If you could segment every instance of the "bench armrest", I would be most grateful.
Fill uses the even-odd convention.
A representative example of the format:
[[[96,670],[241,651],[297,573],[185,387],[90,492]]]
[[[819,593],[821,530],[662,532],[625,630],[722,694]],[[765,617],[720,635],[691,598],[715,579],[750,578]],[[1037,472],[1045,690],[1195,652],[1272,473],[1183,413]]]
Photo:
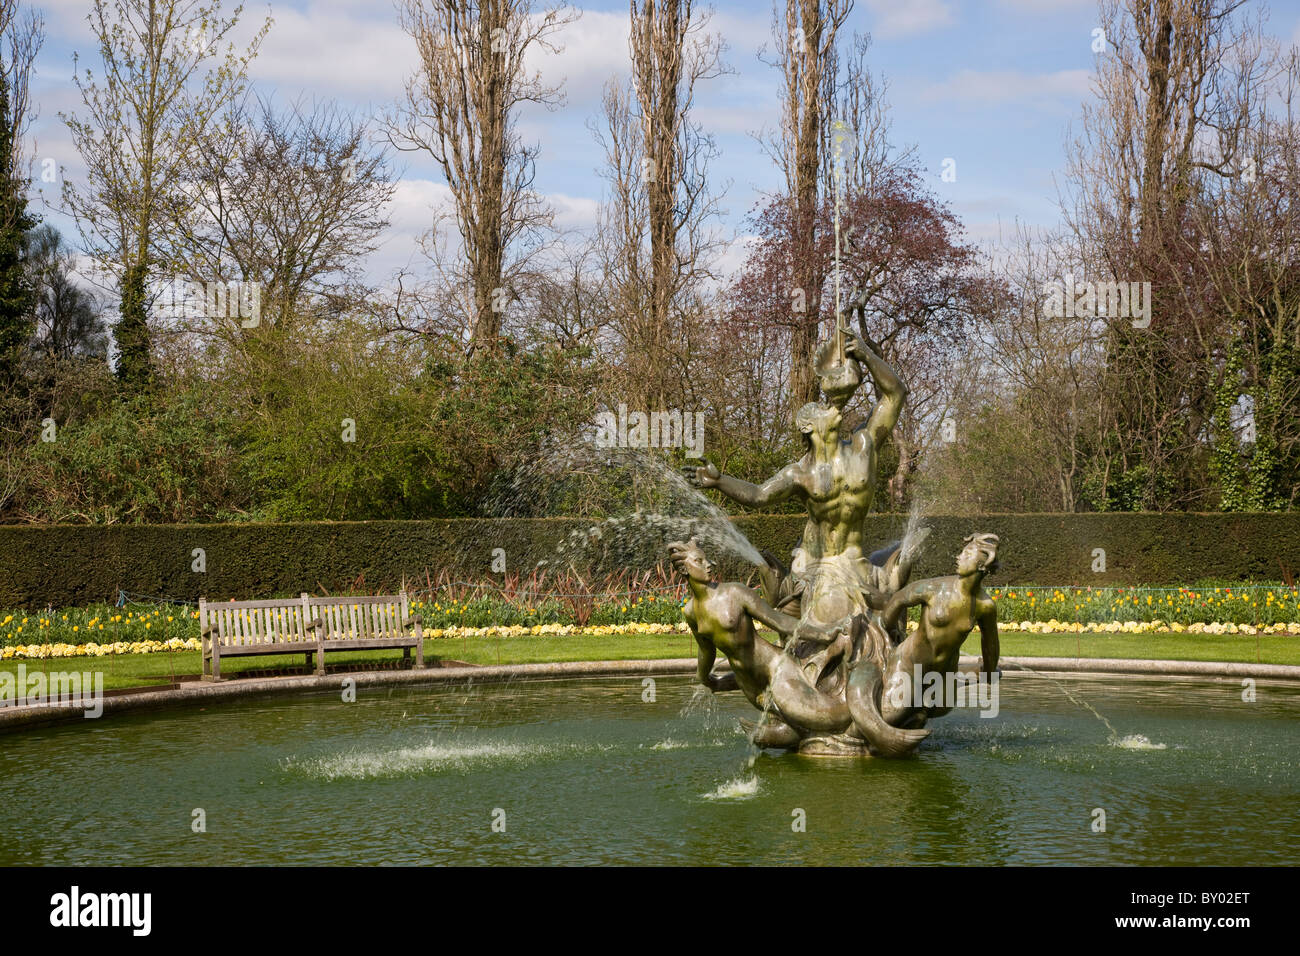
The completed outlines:
[[[216,625],[209,625],[209,626],[201,631],[201,637],[206,638],[215,634],[218,630]]]
[[[402,627],[408,627],[414,624],[423,627],[422,619],[421,615],[412,615],[405,619],[402,624]]]

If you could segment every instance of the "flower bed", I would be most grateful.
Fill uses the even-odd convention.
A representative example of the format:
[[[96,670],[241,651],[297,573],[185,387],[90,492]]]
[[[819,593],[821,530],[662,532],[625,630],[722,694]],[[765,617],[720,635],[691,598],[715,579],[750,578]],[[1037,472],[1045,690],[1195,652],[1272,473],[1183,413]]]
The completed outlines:
[[[989,588],[988,593],[998,604],[1000,622],[1041,622],[1051,621],[1088,624],[1126,622],[1177,622],[1185,625],[1221,623],[1262,627],[1282,623],[1293,629],[1300,618],[1300,588],[1274,584],[1211,584],[1199,587],[1159,588],[1108,587],[1021,587]]]
[[[1281,585],[1210,585],[1192,588],[992,587],[988,592],[998,603],[1000,627],[1005,631],[1035,634],[1300,634],[1300,592]],[[429,639],[582,635],[683,634],[680,590],[661,586],[621,594],[609,589],[586,594],[545,595],[536,591],[485,591],[485,585],[458,585],[412,603]],[[197,610],[190,606],[136,603],[120,607],[106,605],[41,612],[0,612],[0,660],[149,653],[199,650]]]

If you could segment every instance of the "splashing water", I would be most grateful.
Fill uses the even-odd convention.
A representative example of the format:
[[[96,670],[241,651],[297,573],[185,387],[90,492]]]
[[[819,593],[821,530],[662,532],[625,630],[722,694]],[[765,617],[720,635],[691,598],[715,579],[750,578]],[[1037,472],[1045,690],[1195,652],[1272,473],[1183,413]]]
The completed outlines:
[[[703,715],[706,725],[711,725],[714,721],[718,711],[716,698],[710,690],[702,685],[696,684],[693,688],[692,696],[682,707],[678,715],[680,719],[689,719],[701,714]]]
[[[754,774],[747,777],[739,776],[719,785],[715,790],[703,795],[705,800],[743,800],[752,798],[760,791],[759,779]]]
[[[599,448],[591,438],[553,440],[539,455],[515,468],[508,482],[504,482],[490,498],[487,511],[501,517],[563,515],[600,519],[588,527],[575,530],[540,564],[565,566],[650,567],[664,560],[667,542],[696,537],[714,559],[731,557],[751,566],[764,566],[764,559],[723,510],[698,489],[661,454],[647,448]]]
[[[523,764],[573,753],[585,753],[605,749],[594,745],[548,745],[498,741],[487,741],[473,744],[435,743],[397,749],[373,751],[354,751],[310,759],[287,758],[280,764],[284,771],[327,781],[346,779],[360,780],[392,778],[447,771],[462,771],[477,766],[495,764]]]
[[[1109,733],[1108,741],[1115,743],[1121,739],[1113,725],[1090,704],[1075,695],[1060,681],[1048,673],[1041,672],[1022,664],[1015,662],[1005,662],[1003,666],[1010,666],[1028,672],[1052,682],[1070,701],[1093,714],[1107,729]],[[1127,740],[1132,738],[1122,738]]]
[[[910,563],[914,561],[931,530],[928,525],[924,524],[924,509],[919,496],[914,498],[911,504],[900,548],[899,562]]]
[[[1136,734],[1112,740],[1110,745],[1123,749],[1146,751],[1147,750],[1162,750],[1167,749],[1167,745],[1163,743],[1153,743],[1146,735]]]
[[[695,684],[691,698],[681,707],[674,724],[674,732],[692,740],[708,740],[712,746],[721,741],[732,739],[735,720],[720,708],[718,697],[703,685]],[[669,736],[668,743],[675,738]]]

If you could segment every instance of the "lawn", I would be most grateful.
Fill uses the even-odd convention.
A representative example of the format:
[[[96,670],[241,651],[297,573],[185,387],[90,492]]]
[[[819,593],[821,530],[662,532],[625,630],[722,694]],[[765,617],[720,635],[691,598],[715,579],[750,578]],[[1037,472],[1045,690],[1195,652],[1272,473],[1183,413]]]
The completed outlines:
[[[1003,656],[1021,656],[1222,661],[1300,665],[1300,635],[1070,634],[1003,634],[1000,646]],[[563,636],[488,637],[447,638],[425,642],[426,660],[456,660],[478,665],[604,660],[665,659],[694,656],[695,644],[690,635],[606,635],[576,634]],[[103,671],[106,690],[171,683],[172,679],[200,674],[201,660],[199,651],[181,650],[155,653],[22,661],[28,674],[40,671]],[[224,659],[221,666],[225,676],[309,674],[302,655]],[[398,667],[401,655],[393,651],[331,653],[326,660],[331,669]],[[965,644],[965,652],[978,655],[978,633]],[[0,663],[0,670],[16,672],[19,661],[11,660]]]

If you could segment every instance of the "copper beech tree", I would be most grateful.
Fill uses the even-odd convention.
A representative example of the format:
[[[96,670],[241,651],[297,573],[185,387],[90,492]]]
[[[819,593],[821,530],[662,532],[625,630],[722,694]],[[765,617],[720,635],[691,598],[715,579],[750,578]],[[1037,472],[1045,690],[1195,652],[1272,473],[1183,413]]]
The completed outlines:
[[[879,176],[870,188],[853,191],[844,196],[842,218],[854,225],[852,241],[842,248],[841,267],[846,300],[860,295],[865,305],[851,321],[868,342],[875,344],[909,384],[908,408],[894,434],[894,454],[898,467],[889,489],[894,504],[903,503],[909,479],[927,448],[944,438],[942,421],[966,385],[967,332],[973,317],[986,315],[1005,301],[1005,287],[990,276],[975,248],[962,241],[962,229],[954,214],[925,189],[918,169],[904,165]],[[817,245],[805,250],[788,220],[795,206],[779,196],[760,208],[750,221],[757,238],[730,294],[728,322],[752,335],[761,330],[784,329],[791,340],[802,341],[801,327],[809,319],[792,309],[790,275],[820,273],[825,287],[814,291],[823,308],[811,315],[813,332],[830,333],[833,307],[831,288],[834,253],[833,202],[825,201],[818,212]],[[777,424],[788,424],[802,397],[789,391],[785,407],[776,413]],[[788,360],[811,366],[813,348]],[[791,375],[787,365],[779,372]]]

